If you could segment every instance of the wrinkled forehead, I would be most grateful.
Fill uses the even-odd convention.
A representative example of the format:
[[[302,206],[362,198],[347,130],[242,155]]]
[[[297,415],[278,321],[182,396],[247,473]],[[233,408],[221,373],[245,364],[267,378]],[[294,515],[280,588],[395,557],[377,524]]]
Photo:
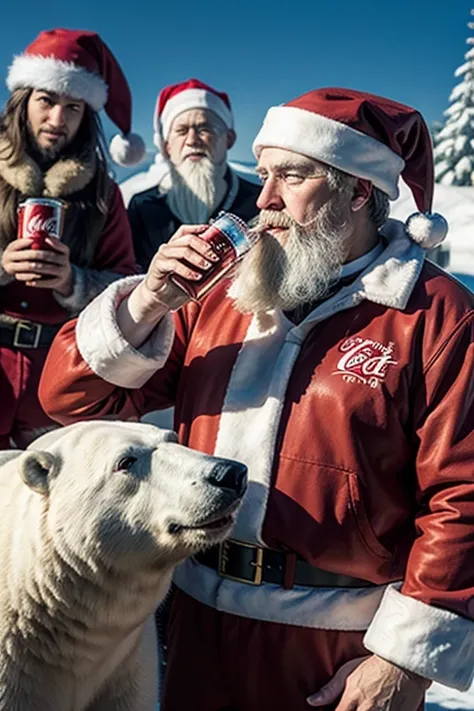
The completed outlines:
[[[276,172],[289,169],[298,170],[308,174],[323,172],[327,169],[327,166],[319,161],[296,152],[286,149],[274,147],[264,147],[261,151],[258,160],[257,171]]]
[[[215,128],[225,130],[224,122],[212,111],[208,109],[198,108],[194,109],[189,109],[182,112],[176,116],[171,125],[171,130],[177,130],[180,128],[186,128],[192,126],[209,125]]]

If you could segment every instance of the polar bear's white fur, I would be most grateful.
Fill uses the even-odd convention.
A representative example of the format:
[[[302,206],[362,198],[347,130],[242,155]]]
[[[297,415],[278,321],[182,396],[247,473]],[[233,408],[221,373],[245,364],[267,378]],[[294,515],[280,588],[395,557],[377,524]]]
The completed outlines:
[[[146,424],[99,421],[78,424],[44,435],[23,453],[8,453],[0,459],[0,711],[154,711],[157,700],[157,660],[153,611],[168,589],[174,566],[187,556],[222,539],[228,533],[245,488],[245,466],[196,452],[177,444],[175,434]]]

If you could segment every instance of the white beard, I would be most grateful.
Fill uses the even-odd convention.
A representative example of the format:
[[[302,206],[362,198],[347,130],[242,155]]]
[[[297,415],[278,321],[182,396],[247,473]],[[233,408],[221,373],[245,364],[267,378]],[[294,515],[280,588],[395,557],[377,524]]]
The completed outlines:
[[[307,226],[300,225],[283,213],[265,210],[260,213],[259,225],[289,226],[287,241],[284,246],[268,232],[263,232],[253,248],[243,259],[238,268],[229,293],[234,300],[236,308],[243,313],[262,313],[278,308],[286,312],[323,299],[340,276],[342,267],[348,252],[348,242],[353,229],[342,214],[342,204],[347,204],[347,198],[338,194],[319,210],[315,219]]]
[[[223,199],[228,188],[222,173],[222,166],[215,166],[208,157],[195,162],[186,160],[177,167],[170,163],[170,171],[159,186],[166,191],[166,200],[170,209],[183,224],[205,224]]]

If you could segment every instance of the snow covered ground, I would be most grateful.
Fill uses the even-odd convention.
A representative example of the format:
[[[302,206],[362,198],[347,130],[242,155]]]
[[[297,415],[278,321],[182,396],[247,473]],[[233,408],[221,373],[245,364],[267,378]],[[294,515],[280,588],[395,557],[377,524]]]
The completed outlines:
[[[435,192],[434,209],[444,215],[448,221],[450,229],[447,240],[450,250],[449,270],[457,274],[474,289],[474,188],[436,185]],[[461,693],[434,683],[427,696],[427,711],[439,711],[446,709],[461,711],[469,710],[474,711],[474,684],[468,692]],[[146,169],[121,183],[121,189],[127,205],[132,195],[156,185],[164,169],[162,162],[159,158]],[[416,208],[409,189],[402,182],[400,198],[392,205],[392,216],[398,219],[405,220]],[[233,168],[244,177],[257,182],[252,163],[232,162]],[[168,427],[172,426],[171,411],[167,410],[149,418],[162,426]]]

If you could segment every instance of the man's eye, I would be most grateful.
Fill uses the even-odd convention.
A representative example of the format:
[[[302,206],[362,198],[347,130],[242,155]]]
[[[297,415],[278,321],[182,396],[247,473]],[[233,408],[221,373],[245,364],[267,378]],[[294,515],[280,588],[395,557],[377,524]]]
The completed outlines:
[[[283,181],[288,184],[299,184],[303,182],[304,178],[305,177],[301,175],[296,173],[286,173],[282,175],[282,177]]]
[[[257,176],[262,185],[263,184],[267,181],[268,176],[262,174],[258,174]]]
[[[80,106],[75,104],[72,104],[68,106],[68,108],[72,113],[76,113],[79,112],[81,107]]]
[[[47,97],[41,97],[40,96],[39,101],[43,106],[47,106],[49,107],[53,105],[53,104],[52,100]]]

